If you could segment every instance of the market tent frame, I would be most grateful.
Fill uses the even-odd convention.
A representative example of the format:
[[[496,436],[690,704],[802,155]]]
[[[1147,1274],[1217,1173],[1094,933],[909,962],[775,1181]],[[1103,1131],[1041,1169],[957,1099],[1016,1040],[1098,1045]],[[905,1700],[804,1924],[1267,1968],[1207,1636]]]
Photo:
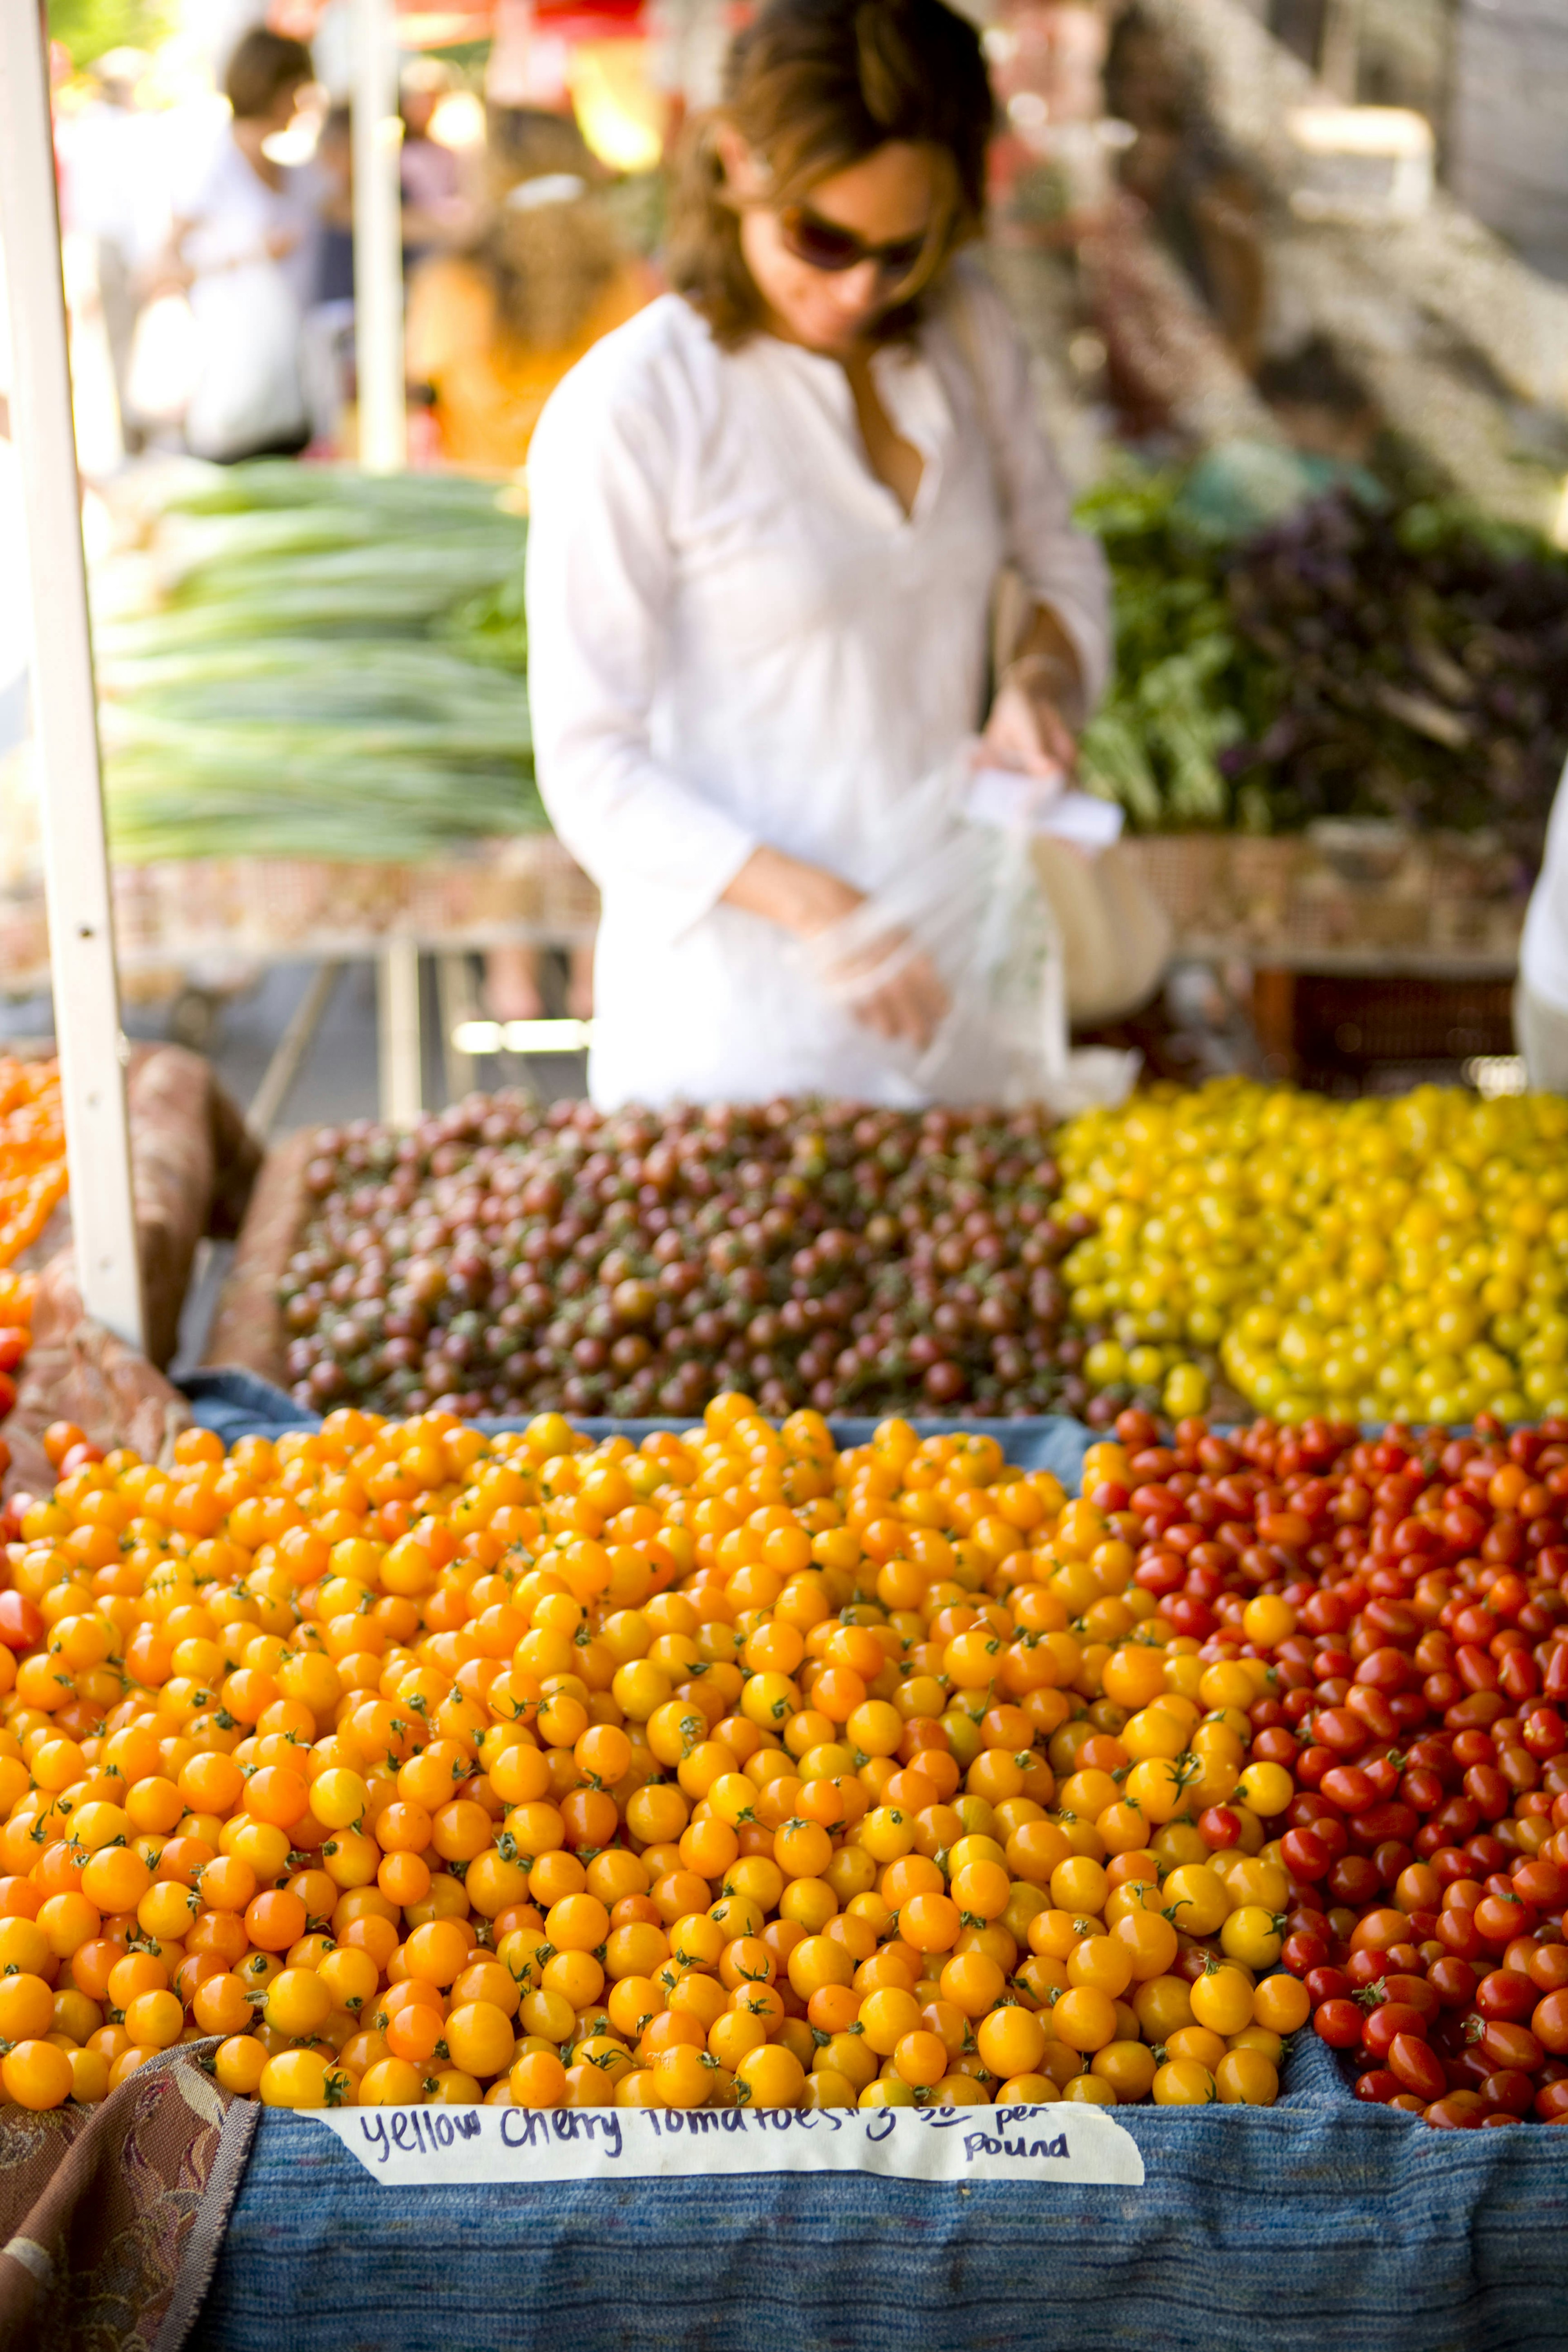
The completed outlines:
[[[33,638],[32,698],[40,755],[42,835],[56,1031],[58,1045],[78,1285],[86,1311],[126,1343],[141,1349],[145,1334],[110,885],[53,142],[47,35],[38,0],[0,0],[0,230],[5,236],[14,350],[13,422],[21,467]]]

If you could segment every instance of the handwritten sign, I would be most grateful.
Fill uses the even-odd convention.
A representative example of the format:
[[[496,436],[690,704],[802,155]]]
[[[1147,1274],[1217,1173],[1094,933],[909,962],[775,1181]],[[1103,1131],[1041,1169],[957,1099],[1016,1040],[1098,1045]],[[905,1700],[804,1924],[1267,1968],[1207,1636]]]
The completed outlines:
[[[677,2111],[602,2108],[534,2111],[507,2106],[376,2108],[312,2113],[373,2177],[396,2188],[789,2172],[862,2171],[933,2186],[1005,2181],[1051,2185],[1142,2185],[1145,2168],[1135,2140],[1101,2107],[1065,2104],[1003,2108],[828,2110],[749,2109]]]

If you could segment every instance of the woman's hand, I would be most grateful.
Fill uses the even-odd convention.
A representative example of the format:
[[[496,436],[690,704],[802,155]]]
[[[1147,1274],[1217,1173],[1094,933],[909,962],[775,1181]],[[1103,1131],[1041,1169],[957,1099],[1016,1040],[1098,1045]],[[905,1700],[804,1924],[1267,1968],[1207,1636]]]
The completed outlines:
[[[1038,604],[1014,657],[999,677],[992,709],[978,748],[977,763],[1049,780],[1059,788],[1077,764],[1076,735],[1085,717],[1082,669],[1077,648],[1051,607]]]
[[[922,1052],[930,1045],[949,1008],[950,997],[930,957],[918,950],[900,954],[908,935],[894,929],[834,968],[832,979],[851,1016],[885,1039],[908,1044]]]
[[[1059,665],[1047,655],[1025,655],[1004,672],[977,755],[977,763],[1062,783],[1074,768],[1077,753],[1076,740],[1061,705],[1067,699],[1067,683]]]
[[[755,850],[723,893],[723,902],[760,917],[803,939],[810,939],[852,913],[862,901],[862,894],[828,871],[764,845]]]
[[[929,957],[918,951],[894,961],[902,934],[894,932],[857,953],[834,973],[848,1010],[855,1020],[888,1040],[905,1042],[923,1051],[930,1043],[949,1006],[947,992]],[[723,894],[725,902],[773,922],[803,940],[819,935],[864,904],[864,895],[826,870],[768,847],[756,850]]]

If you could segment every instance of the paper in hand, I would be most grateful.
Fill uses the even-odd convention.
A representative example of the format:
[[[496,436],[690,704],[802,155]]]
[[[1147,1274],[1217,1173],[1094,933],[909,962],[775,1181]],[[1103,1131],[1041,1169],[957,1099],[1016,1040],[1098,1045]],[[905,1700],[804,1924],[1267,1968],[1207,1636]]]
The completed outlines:
[[[1002,827],[1015,826],[1068,841],[1092,859],[1120,838],[1124,822],[1121,806],[1080,791],[1052,789],[1050,781],[1000,769],[986,768],[976,772],[968,792],[967,813],[976,821]]]

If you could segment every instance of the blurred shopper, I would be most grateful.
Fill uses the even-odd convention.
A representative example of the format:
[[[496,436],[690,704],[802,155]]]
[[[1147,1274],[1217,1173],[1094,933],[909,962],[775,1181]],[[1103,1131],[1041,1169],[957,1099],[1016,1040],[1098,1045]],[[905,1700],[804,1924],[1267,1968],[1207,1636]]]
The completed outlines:
[[[347,104],[333,105],[321,125],[314,157],[318,222],[312,299],[315,304],[352,302],[354,296],[353,179],[351,110]]]
[[[1521,973],[1514,1003],[1515,1040],[1525,1063],[1531,1088],[1568,1094],[1568,771],[1566,767],[1552,807],[1542,869],[1529,904],[1521,951]]]
[[[400,170],[405,269],[412,271],[432,253],[449,250],[468,241],[476,227],[475,214],[464,193],[462,163],[456,152],[432,135],[434,118],[442,100],[454,88],[451,73],[436,60],[414,59],[403,71],[399,102],[403,129]]]
[[[299,42],[259,28],[245,36],[230,58],[224,83],[233,117],[195,188],[177,204],[172,236],[177,275],[187,287],[199,341],[199,377],[186,419],[186,438],[194,454],[225,463],[260,455],[298,455],[310,439],[301,361],[301,324],[314,290],[319,230],[315,173],[277,163],[267,150],[289,126],[313,75],[309,50]]]
[[[141,51],[123,47],[103,55],[89,71],[94,95],[75,115],[62,120],[58,141],[63,159],[62,202],[65,225],[90,240],[124,448],[131,455],[144,445],[144,425],[133,412],[130,388],[136,327],[141,304],[143,275],[166,225],[150,225],[150,200],[153,194],[149,119],[138,107],[138,89],[150,62]]]
[[[320,127],[314,159],[317,206],[314,278],[301,337],[301,368],[311,447],[336,455],[340,451],[346,412],[353,400],[355,385],[353,190],[350,109],[345,104],[333,107]]]
[[[468,252],[428,262],[412,282],[407,323],[408,380],[433,406],[444,458],[453,466],[496,472],[513,471],[525,463],[535,424],[550,392],[593,343],[643,307],[659,289],[647,265],[629,251],[593,196],[599,170],[575,127],[553,116],[510,116],[497,128],[491,144],[491,200],[487,222]]]

